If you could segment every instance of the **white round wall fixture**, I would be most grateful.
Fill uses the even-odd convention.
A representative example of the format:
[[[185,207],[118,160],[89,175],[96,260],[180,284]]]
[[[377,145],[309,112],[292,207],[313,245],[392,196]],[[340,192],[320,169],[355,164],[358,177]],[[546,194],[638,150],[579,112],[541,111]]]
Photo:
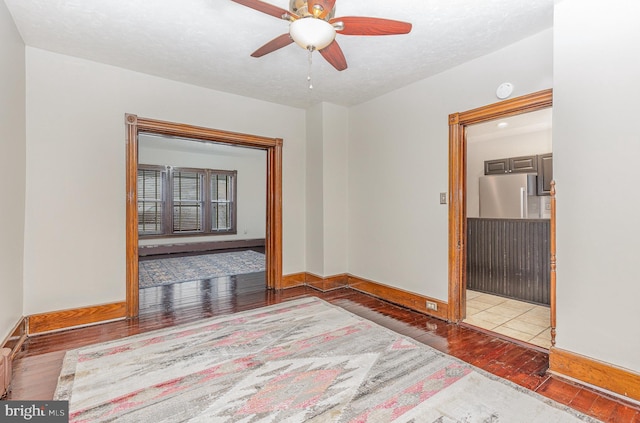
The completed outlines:
[[[503,83],[497,88],[496,92],[496,96],[500,99],[504,99],[508,97],[512,94],[513,90],[513,86],[511,83],[505,82],[507,83]]]

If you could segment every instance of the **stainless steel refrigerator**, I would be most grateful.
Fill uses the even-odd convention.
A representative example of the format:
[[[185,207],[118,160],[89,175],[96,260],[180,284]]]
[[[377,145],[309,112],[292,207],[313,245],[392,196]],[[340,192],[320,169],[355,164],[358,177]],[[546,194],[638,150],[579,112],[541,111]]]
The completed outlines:
[[[520,174],[494,175],[483,176],[479,178],[479,214],[481,218],[540,218],[540,201],[537,195],[536,174],[530,174],[522,173]]]

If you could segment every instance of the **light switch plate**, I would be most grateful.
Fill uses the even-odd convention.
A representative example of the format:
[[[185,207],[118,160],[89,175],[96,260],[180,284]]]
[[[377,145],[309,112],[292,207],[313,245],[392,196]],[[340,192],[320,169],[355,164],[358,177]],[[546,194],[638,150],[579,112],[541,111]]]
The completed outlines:
[[[447,194],[446,192],[442,192],[441,194],[440,192],[440,204],[447,204]]]

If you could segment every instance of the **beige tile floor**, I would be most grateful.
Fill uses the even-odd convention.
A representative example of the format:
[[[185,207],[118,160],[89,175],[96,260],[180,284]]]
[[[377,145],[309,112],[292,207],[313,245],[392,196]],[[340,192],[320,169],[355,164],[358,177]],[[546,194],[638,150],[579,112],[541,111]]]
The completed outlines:
[[[467,317],[463,322],[498,333],[548,349],[551,345],[550,314],[549,307],[541,306],[515,300],[469,290],[467,290]]]

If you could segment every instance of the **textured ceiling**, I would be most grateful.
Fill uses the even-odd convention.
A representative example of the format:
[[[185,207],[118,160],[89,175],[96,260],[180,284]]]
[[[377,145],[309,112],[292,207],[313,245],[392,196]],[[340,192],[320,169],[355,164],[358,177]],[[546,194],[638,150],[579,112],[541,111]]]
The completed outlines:
[[[288,22],[267,15],[228,0],[107,0],[4,0],[8,7],[26,45],[213,89],[297,107],[306,107],[322,101],[348,106],[358,104],[501,48],[552,26],[554,0],[336,0],[336,16],[369,16],[406,21],[414,24],[411,33],[404,35],[373,37],[337,35],[350,68],[339,73],[316,52],[312,56],[311,74],[314,88],[308,89],[307,75],[309,70],[308,52],[294,44],[259,58],[249,57],[253,51],[277,36],[288,32]],[[271,4],[287,10],[289,0],[269,0]]]

